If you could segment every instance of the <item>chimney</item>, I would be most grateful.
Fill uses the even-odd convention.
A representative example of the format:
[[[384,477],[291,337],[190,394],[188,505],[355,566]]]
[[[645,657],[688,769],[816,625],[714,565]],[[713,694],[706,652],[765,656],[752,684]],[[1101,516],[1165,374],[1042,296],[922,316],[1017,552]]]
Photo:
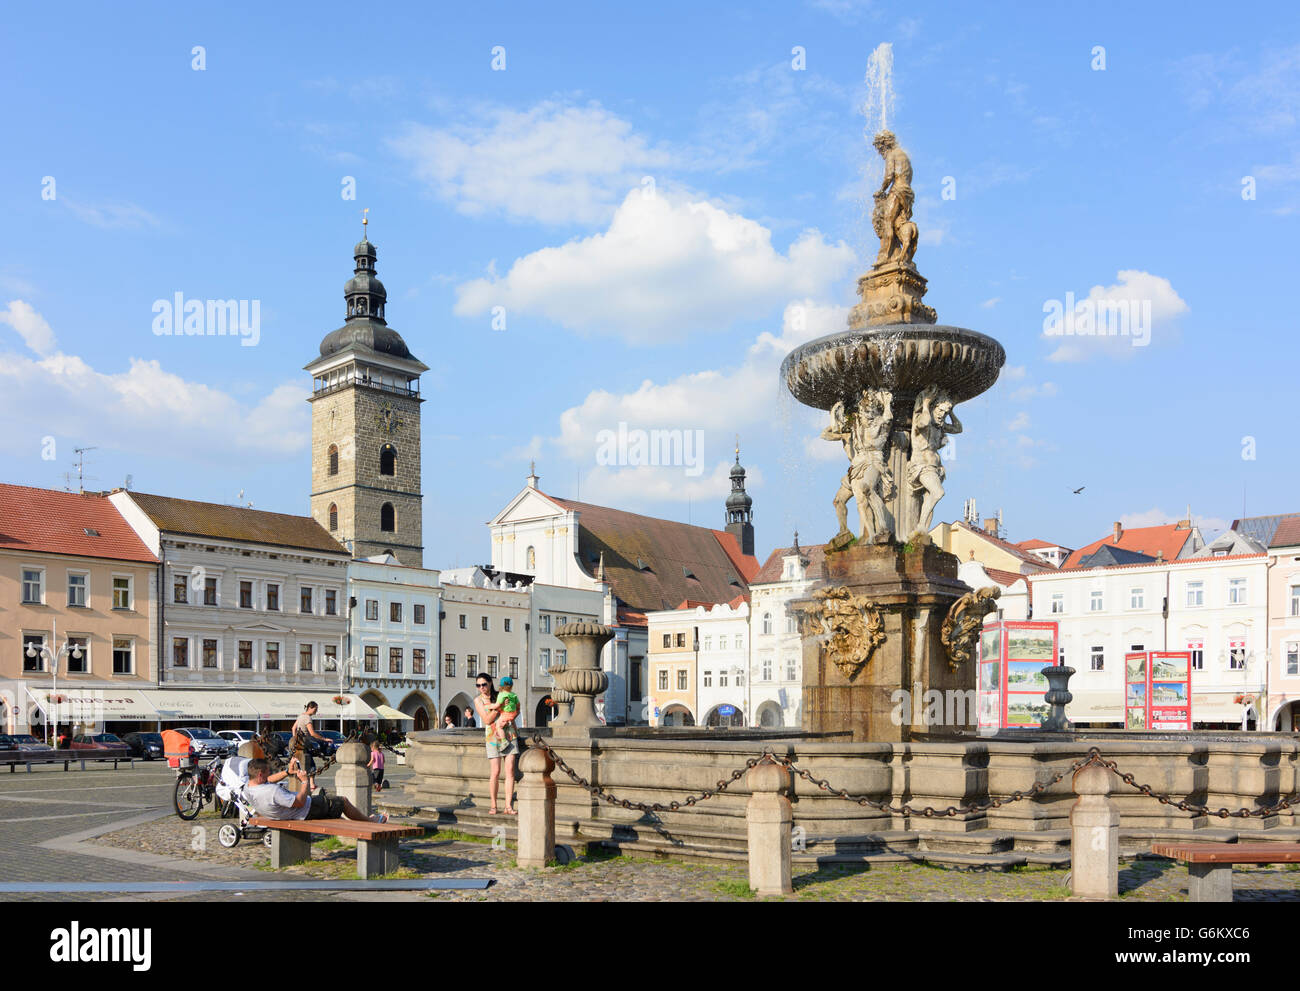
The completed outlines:
[[[1118,521],[1114,523],[1113,540],[1115,544],[1119,544],[1123,532],[1122,523]]]
[[[999,531],[998,522],[998,517],[991,516],[984,519],[983,526],[985,532],[996,537]]]

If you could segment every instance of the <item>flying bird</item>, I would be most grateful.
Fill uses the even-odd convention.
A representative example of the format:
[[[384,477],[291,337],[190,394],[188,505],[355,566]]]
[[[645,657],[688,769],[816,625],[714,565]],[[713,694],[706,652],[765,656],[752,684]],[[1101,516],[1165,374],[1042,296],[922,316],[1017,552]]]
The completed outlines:
[[[1086,487],[1086,485],[1073,490],[1073,494],[1080,494]]]

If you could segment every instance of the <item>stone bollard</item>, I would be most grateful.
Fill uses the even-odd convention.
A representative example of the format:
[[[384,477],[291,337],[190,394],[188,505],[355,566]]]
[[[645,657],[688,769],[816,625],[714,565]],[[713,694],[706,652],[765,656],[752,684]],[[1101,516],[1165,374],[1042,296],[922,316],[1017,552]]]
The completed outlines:
[[[365,815],[370,815],[372,810],[372,791],[373,785],[367,765],[369,761],[369,748],[363,743],[354,740],[346,742],[339,747],[336,756],[337,769],[334,780],[335,793],[348,800]]]
[[[555,810],[556,786],[550,774],[556,765],[549,753],[539,747],[530,747],[520,758],[519,766],[523,776],[516,793],[518,834],[517,839],[517,862],[520,867],[544,867],[554,858],[555,844]]]
[[[1073,895],[1088,898],[1109,899],[1118,897],[1118,873],[1120,813],[1108,797],[1113,783],[1113,771],[1093,762],[1074,773],[1072,784],[1077,798],[1070,812],[1071,836],[1071,886]]]
[[[792,789],[792,780],[786,767],[765,760],[747,771],[745,782],[751,793],[746,809],[749,875],[749,885],[759,895],[792,895],[792,806],[788,796]]]

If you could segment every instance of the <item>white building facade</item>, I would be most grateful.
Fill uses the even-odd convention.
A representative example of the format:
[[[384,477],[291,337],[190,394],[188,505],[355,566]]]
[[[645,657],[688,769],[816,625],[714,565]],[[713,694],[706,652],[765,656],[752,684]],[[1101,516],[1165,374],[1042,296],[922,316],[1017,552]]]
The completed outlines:
[[[311,519],[118,491],[108,497],[150,550],[161,558],[159,690],[178,693],[177,719],[249,718],[242,704],[226,707],[216,695],[201,695],[186,690],[306,689],[329,696],[337,689],[339,664],[345,650],[349,554]],[[263,536],[261,540],[247,539],[250,532]]]
[[[802,724],[802,645],[795,615],[788,604],[807,597],[822,579],[822,547],[801,550],[796,542],[792,547],[774,552],[750,586],[750,725],[779,728],[799,728]]]
[[[412,717],[411,721],[401,721],[400,729],[420,731],[441,725],[438,691],[441,594],[438,571],[400,565],[394,556],[386,559],[350,561],[348,569],[349,599],[349,624],[348,657],[351,663],[344,683],[347,690],[358,692],[369,706],[387,705]]]
[[[1061,659],[1077,671],[1068,688],[1075,697],[1066,710],[1071,721],[1092,724],[1123,724],[1124,654],[1134,651],[1191,651],[1192,725],[1200,727],[1253,728],[1264,723],[1257,709],[1267,666],[1267,555],[1195,558],[1083,570],[1045,572],[1031,577],[1032,620],[1058,622]]]
[[[750,664],[750,608],[748,602],[741,600],[734,603],[695,607],[692,611],[699,644],[697,659],[697,697],[700,716],[699,724],[706,726],[745,726],[752,725],[749,670]]]
[[[515,691],[523,701],[527,697],[526,666],[529,626],[531,618],[531,592],[521,582],[511,583],[504,578],[490,580],[480,569],[470,568],[441,572],[442,599],[441,664],[439,677],[441,710],[437,722],[440,727],[446,716],[451,716],[454,725],[465,725],[464,709],[472,707],[477,694],[475,680],[478,672],[488,673],[496,681],[507,674],[513,678]],[[532,714],[522,704],[519,725],[532,725]]]

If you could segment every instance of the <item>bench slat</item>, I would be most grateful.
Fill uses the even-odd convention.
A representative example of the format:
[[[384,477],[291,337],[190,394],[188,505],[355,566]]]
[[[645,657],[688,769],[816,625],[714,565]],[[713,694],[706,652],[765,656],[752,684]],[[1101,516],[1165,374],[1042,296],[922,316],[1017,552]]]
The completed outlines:
[[[1285,863],[1300,863],[1300,846],[1283,843],[1165,843],[1152,843],[1151,852],[1156,855],[1166,857],[1187,863],[1256,864]]]
[[[358,839],[419,837],[424,835],[425,828],[392,823],[368,823],[346,819],[279,820],[257,817],[250,820],[250,825],[268,829],[275,829],[295,832],[314,833],[320,835],[335,835]]]

